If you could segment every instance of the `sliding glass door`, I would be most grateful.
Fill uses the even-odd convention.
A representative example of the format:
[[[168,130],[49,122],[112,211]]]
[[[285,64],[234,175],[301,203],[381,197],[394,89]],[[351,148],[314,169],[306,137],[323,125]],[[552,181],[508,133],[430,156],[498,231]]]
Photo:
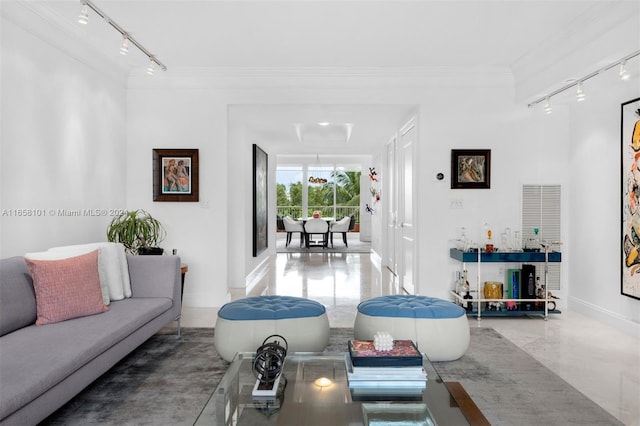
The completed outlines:
[[[312,217],[314,212],[319,211],[322,216],[339,219],[345,216],[354,215],[359,224],[360,186],[361,165],[353,165],[322,164],[317,161],[307,164],[278,165],[276,173],[277,203],[277,216],[289,216],[295,219]]]

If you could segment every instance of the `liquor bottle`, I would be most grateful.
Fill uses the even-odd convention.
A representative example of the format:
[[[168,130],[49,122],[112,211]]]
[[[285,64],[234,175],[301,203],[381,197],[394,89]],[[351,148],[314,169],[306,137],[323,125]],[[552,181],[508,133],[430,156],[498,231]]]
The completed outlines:
[[[491,229],[488,229],[487,232],[487,237],[485,247],[485,251],[488,253],[493,253],[494,251],[494,246],[492,238],[492,233]]]
[[[529,273],[528,277],[527,278],[527,293],[526,297],[528,298],[532,298],[535,294],[535,287],[534,278],[532,273]],[[532,310],[533,306],[532,302],[526,302],[525,305],[525,310],[529,311]]]
[[[471,312],[473,309],[473,302],[468,300],[473,298],[470,294],[468,290],[465,295],[462,297],[467,300],[464,303],[463,301],[463,306],[467,312]]]

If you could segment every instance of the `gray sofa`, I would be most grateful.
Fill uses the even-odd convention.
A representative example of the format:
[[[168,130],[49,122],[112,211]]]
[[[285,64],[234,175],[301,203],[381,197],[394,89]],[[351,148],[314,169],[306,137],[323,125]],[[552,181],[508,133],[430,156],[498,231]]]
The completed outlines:
[[[181,286],[180,259],[176,256],[127,256],[132,292],[132,298],[111,302],[108,312],[36,327],[36,302],[32,281],[23,257],[14,257],[0,260],[0,425],[28,425],[37,424],[63,405],[133,350],[169,323],[180,318],[181,306]]]

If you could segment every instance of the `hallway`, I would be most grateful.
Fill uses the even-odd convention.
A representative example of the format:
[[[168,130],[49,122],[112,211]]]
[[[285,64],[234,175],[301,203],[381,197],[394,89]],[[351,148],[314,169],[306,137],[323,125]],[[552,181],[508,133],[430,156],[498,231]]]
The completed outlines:
[[[564,310],[562,314],[550,316],[548,322],[538,317],[468,319],[471,327],[491,327],[518,346],[627,425],[640,425],[640,406],[638,399],[640,392],[640,339],[623,333],[613,328],[577,313]],[[283,253],[273,256],[267,273],[253,288],[248,295],[274,294],[304,297],[318,301],[326,307],[331,327],[353,327],[357,306],[361,301],[374,297],[398,292],[397,283],[394,276],[376,260],[377,256],[365,254],[337,253],[333,254],[299,253]],[[211,308],[194,308],[184,307],[182,321],[183,327],[214,327],[217,309]],[[248,296],[233,291],[232,299]]]

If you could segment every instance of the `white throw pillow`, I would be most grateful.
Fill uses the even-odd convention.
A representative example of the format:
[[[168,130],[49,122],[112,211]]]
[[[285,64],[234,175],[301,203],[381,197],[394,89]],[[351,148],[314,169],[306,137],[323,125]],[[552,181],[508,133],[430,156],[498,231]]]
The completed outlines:
[[[105,282],[107,287],[110,300],[120,300],[126,298],[131,297],[132,293],[130,283],[128,268],[124,246],[119,243],[101,242],[78,245],[55,247],[48,250],[51,252],[61,252],[82,254],[96,249],[100,249],[99,262],[100,268],[105,270]]]

